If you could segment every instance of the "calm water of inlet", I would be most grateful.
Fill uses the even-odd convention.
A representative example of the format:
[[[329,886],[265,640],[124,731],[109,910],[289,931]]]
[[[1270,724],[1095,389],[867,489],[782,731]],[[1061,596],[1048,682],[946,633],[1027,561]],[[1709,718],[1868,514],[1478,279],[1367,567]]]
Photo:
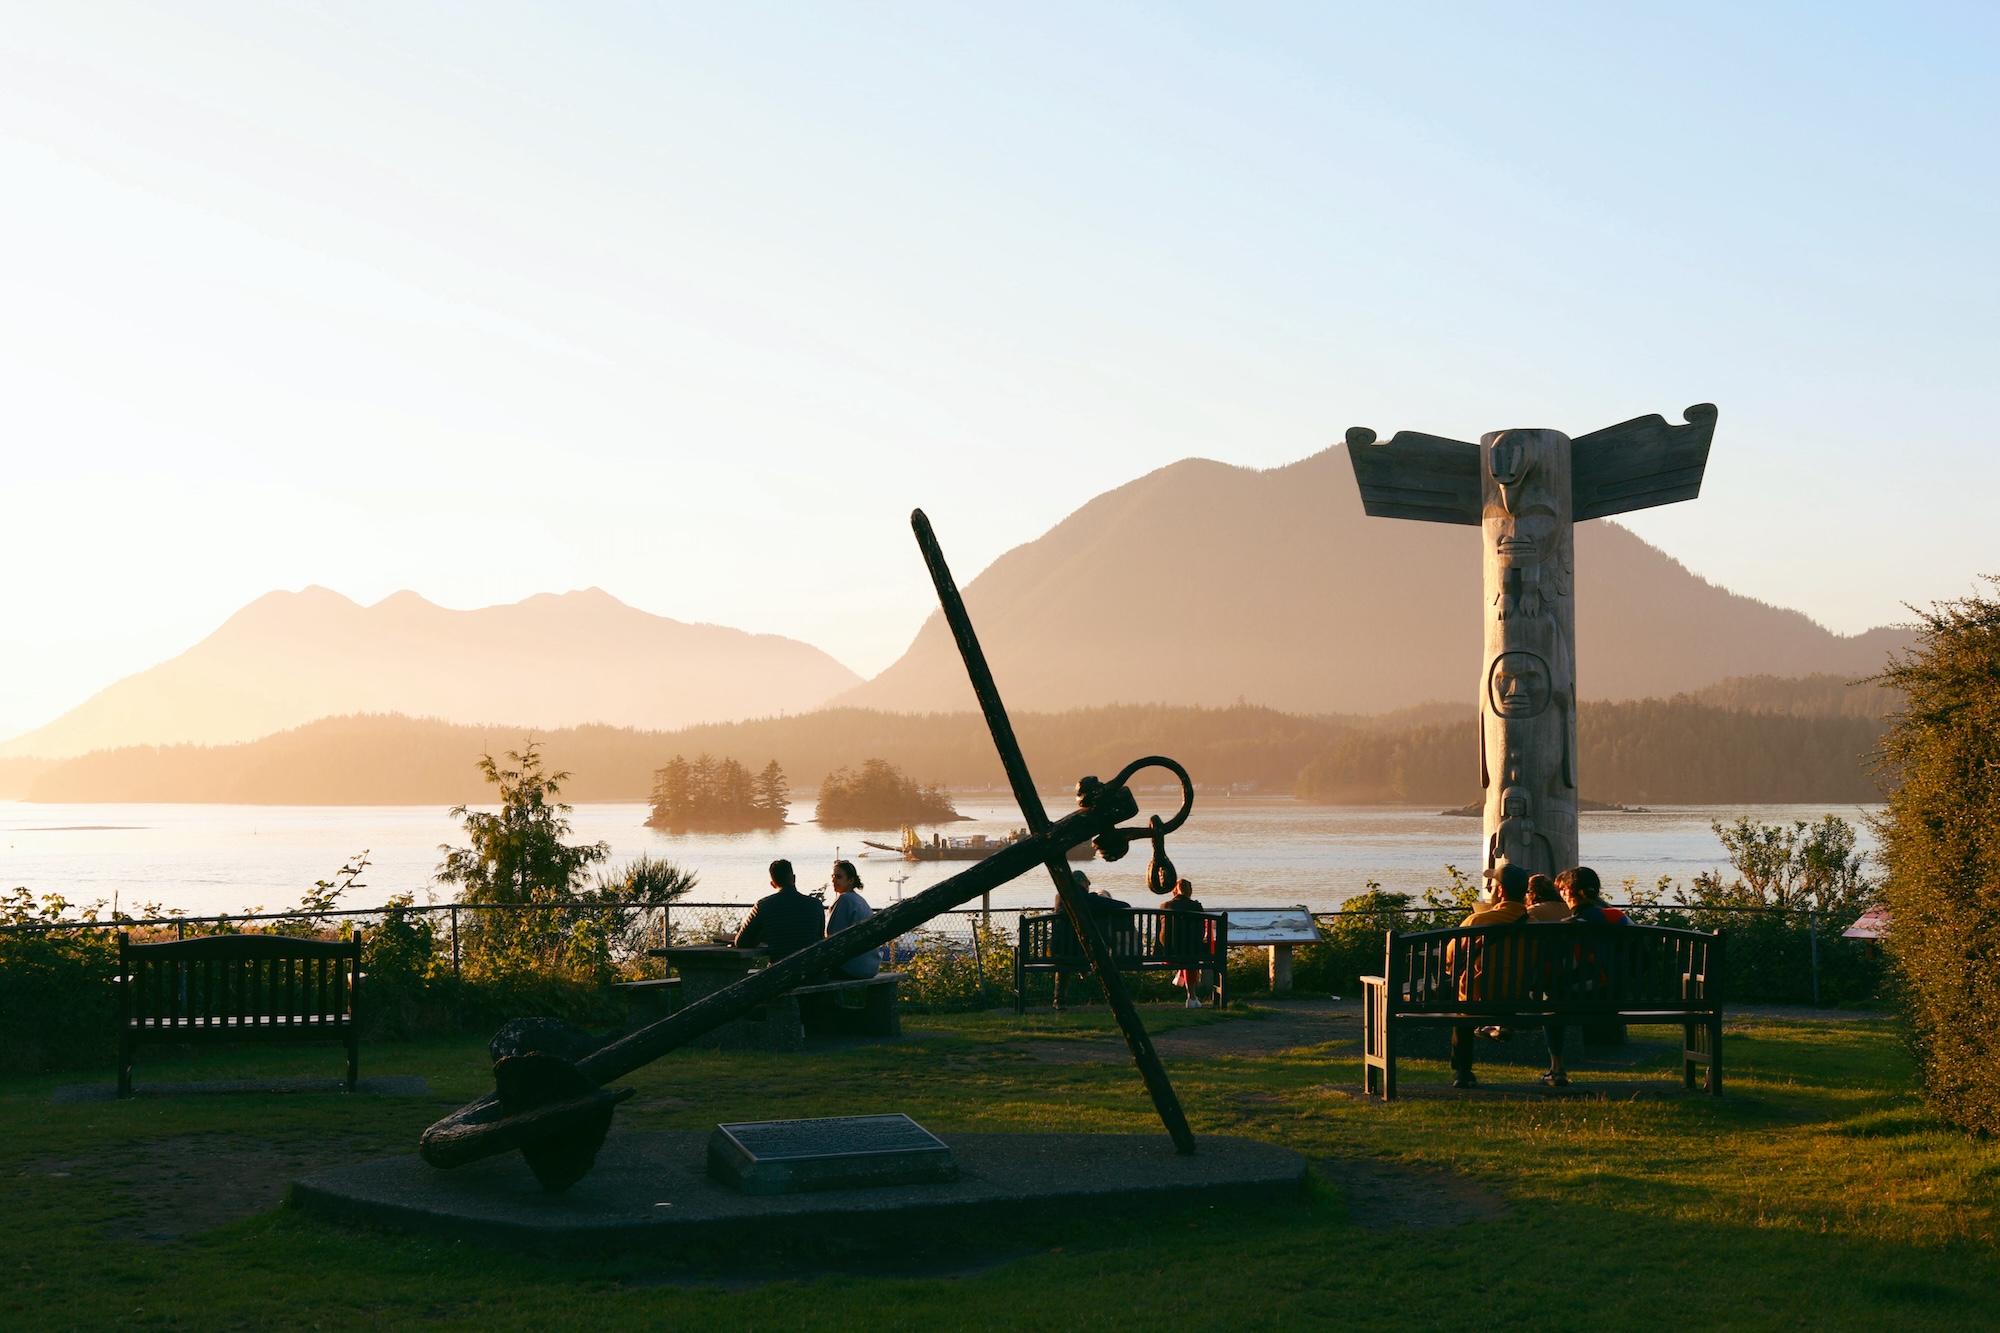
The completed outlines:
[[[456,841],[457,828],[443,807],[289,807],[193,805],[61,805],[0,802],[0,887],[61,894],[74,903],[113,902],[130,913],[151,902],[196,915],[291,907],[317,879],[331,878],[346,856],[367,849],[372,864],[347,906],[368,908],[401,891],[447,899],[432,883],[441,843]],[[1208,906],[1303,905],[1330,911],[1374,880],[1391,890],[1417,891],[1442,883],[1447,862],[1472,871],[1481,865],[1479,820],[1404,808],[1325,808],[1279,800],[1203,799],[1168,849]],[[827,832],[805,821],[772,834],[668,836],[643,827],[647,807],[635,802],[579,805],[571,817],[578,840],[610,842],[614,862],[643,852],[668,857],[699,872],[698,901],[744,902],[767,892],[765,866],[777,856],[791,858],[806,889],[822,884],[835,853],[857,859],[869,899],[878,906],[936,882],[965,864],[913,863],[863,846],[863,836],[893,843],[894,835]],[[1581,833],[1584,859],[1611,885],[1631,874],[1648,883],[1663,873],[1683,879],[1723,863],[1710,823],[1743,814],[1774,823],[1837,813],[1858,824],[1867,807],[1779,806],[1661,808],[1648,813],[1585,814]],[[1118,863],[1087,866],[1095,885],[1135,903],[1146,898],[1144,844]],[[949,835],[1002,834],[1021,822],[1014,808],[1000,799],[971,796],[957,802],[973,820],[948,827]],[[995,907],[1040,906],[1052,896],[1045,879],[1024,880],[994,894]],[[793,807],[794,820],[810,819],[810,803]]]

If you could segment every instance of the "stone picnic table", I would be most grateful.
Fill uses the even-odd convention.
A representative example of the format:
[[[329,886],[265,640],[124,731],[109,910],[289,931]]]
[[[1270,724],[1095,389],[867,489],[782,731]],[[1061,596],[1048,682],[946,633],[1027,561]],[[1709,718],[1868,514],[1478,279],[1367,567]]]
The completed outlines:
[[[902,973],[886,972],[869,978],[832,980],[800,986],[742,1017],[723,1026],[698,1043],[713,1049],[800,1051],[809,1027],[815,1035],[897,1036],[901,1032],[896,1000]],[[647,951],[650,956],[663,959],[680,974],[680,1005],[693,1005],[770,963],[769,950],[762,946],[743,948],[720,944],[671,946]]]

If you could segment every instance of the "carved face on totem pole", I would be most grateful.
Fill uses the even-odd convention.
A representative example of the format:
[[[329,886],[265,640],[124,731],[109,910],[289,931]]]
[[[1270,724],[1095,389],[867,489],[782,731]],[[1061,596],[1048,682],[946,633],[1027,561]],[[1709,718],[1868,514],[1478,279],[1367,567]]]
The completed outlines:
[[[1503,652],[1492,663],[1487,699],[1492,711],[1502,717],[1524,719],[1538,716],[1548,707],[1551,695],[1551,679],[1547,663],[1536,653],[1515,650]]]

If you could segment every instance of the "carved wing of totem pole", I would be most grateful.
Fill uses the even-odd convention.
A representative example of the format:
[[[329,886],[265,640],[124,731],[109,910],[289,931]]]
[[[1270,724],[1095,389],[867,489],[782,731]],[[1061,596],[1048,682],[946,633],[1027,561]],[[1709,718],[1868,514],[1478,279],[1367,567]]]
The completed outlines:
[[[1573,523],[1698,497],[1718,413],[1712,404],[1697,404],[1684,411],[1685,425],[1672,425],[1655,413],[1574,438],[1550,429],[1513,429],[1484,434],[1478,445],[1405,430],[1379,445],[1372,430],[1356,426],[1345,437],[1367,515],[1483,527],[1484,654],[1480,688],[1480,761],[1487,870],[1505,862],[1548,874],[1578,863]]]
[[[496,1090],[428,1127],[419,1146],[425,1162],[446,1169],[518,1149],[546,1190],[560,1193],[588,1173],[609,1130],[613,1110],[634,1092],[605,1086],[692,1040],[790,991],[813,977],[1037,868],[1046,868],[1121,1028],[1162,1122],[1180,1154],[1195,1152],[1195,1141],[1164,1068],[1118,974],[1109,945],[1067,865],[1067,851],[1090,841],[1105,860],[1118,860],[1135,840],[1150,839],[1155,859],[1149,880],[1172,885],[1172,866],[1166,859],[1163,837],[1183,825],[1193,805],[1193,784],[1183,766],[1159,755],[1134,760],[1107,783],[1088,776],[1078,783],[1078,810],[1052,822],[1037,792],[956,586],[926,517],[917,510],[911,524],[1031,835],[919,893],[577,1060],[536,1052],[502,1058],[494,1066]],[[1139,811],[1127,780],[1148,767],[1166,768],[1179,778],[1183,798],[1180,810],[1167,822],[1154,817],[1146,828],[1119,826]]]

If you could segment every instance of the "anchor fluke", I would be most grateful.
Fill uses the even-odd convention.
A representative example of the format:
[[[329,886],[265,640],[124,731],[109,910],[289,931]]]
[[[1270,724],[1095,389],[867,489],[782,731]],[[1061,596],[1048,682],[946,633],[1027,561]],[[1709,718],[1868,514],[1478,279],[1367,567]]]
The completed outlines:
[[[500,1108],[517,1124],[533,1123],[541,1135],[521,1144],[522,1155],[545,1191],[559,1194],[589,1172],[609,1130],[614,1106],[634,1095],[634,1089],[603,1089],[561,1057],[536,1053],[501,1058],[493,1068]]]

